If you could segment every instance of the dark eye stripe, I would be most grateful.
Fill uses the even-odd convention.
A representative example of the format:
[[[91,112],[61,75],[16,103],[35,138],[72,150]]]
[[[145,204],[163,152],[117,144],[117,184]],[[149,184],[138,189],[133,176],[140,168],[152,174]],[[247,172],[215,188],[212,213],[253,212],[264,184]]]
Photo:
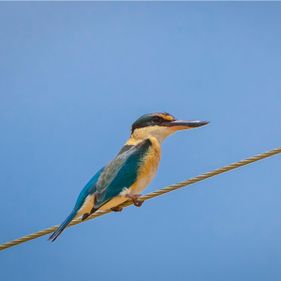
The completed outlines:
[[[154,122],[160,123],[164,121],[165,121],[162,117],[158,116],[155,116],[153,119]]]

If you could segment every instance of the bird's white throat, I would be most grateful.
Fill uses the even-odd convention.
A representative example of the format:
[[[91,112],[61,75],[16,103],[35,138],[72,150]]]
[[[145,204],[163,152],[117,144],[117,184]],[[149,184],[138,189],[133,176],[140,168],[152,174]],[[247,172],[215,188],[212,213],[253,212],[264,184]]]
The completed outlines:
[[[168,127],[156,126],[146,126],[148,127],[139,128],[135,129],[131,136],[131,138],[135,139],[136,140],[143,140],[152,137],[156,138],[160,143],[167,137],[173,133],[175,131]]]

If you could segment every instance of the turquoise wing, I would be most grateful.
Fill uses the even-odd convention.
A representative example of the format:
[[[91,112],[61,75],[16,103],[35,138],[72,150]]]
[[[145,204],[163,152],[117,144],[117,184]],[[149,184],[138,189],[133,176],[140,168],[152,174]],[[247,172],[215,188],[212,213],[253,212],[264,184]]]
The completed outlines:
[[[120,194],[124,189],[129,187],[137,180],[138,170],[143,160],[151,145],[151,141],[148,139],[137,145],[128,147],[126,149],[122,149],[115,159],[106,166],[100,176],[98,181],[96,185],[95,200],[95,210],[99,209],[102,206],[114,197]]]

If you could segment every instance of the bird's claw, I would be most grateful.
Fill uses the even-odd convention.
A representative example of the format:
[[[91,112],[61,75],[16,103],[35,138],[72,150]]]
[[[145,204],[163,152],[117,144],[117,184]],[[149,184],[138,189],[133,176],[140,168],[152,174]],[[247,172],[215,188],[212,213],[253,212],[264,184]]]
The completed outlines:
[[[83,221],[89,217],[91,215],[88,213],[86,213],[82,215],[81,221]]]
[[[117,207],[112,207],[111,210],[115,212],[120,212],[124,209],[122,207],[116,206]]]
[[[143,201],[138,200],[134,200],[136,201],[133,201],[134,206],[139,207],[141,207],[143,203]]]
[[[134,205],[134,206],[139,207],[141,207],[144,201],[140,200],[139,201],[139,197],[142,195],[138,194],[127,194],[126,197],[132,200],[132,201]]]

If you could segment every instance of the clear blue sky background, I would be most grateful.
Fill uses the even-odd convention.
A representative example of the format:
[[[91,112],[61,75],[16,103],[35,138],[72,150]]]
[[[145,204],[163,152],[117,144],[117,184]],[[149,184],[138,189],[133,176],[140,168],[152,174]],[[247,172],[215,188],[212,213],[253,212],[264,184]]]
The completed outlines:
[[[180,118],[210,120],[209,126],[171,136],[163,145],[163,156],[158,174],[147,192],[263,151],[280,146],[281,70],[281,3],[122,3],[0,3],[0,80],[0,172],[1,243],[61,222],[71,209],[80,190],[96,170],[113,158],[128,137],[131,123],[142,114],[155,111],[167,111]],[[9,281],[82,280],[191,280],[196,281],[281,280],[281,204],[280,171],[281,157],[277,156],[145,203],[141,209],[131,207],[120,213],[115,213],[67,230],[55,243],[51,244],[44,237],[0,253],[1,280]]]

